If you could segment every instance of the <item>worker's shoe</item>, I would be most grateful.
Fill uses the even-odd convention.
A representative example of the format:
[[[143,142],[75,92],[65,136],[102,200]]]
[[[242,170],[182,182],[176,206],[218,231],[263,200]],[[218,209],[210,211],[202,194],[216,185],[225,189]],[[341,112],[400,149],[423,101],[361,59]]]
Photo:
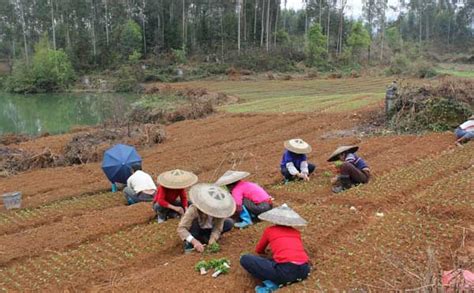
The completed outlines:
[[[255,292],[258,293],[262,293],[273,292],[279,289],[279,286],[275,283],[269,280],[264,280],[262,284],[255,287]]]
[[[184,241],[183,247],[184,251],[185,254],[190,253],[195,250],[194,249],[194,248],[192,244],[187,241]]]
[[[353,184],[348,175],[339,175],[337,180],[335,184],[332,188],[332,192],[335,193],[339,193],[345,190],[350,189],[353,185]]]
[[[160,224],[165,222],[166,220],[166,218],[160,215],[158,215],[157,218],[157,223]]]
[[[250,222],[241,221],[243,222],[238,222],[234,224],[234,227],[237,228],[242,229],[246,228],[251,225],[252,225],[252,222],[248,223]]]

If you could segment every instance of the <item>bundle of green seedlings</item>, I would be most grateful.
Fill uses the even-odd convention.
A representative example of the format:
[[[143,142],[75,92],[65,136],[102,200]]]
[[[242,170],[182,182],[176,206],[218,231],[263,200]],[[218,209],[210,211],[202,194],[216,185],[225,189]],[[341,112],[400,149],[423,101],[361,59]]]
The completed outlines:
[[[226,274],[229,272],[230,268],[230,262],[229,260],[225,258],[220,258],[222,259],[212,259],[208,261],[202,260],[197,263],[196,262],[195,269],[196,271],[200,272],[201,275],[205,275],[209,269],[214,269],[214,274],[213,272],[212,277],[216,278],[217,277],[221,274]]]

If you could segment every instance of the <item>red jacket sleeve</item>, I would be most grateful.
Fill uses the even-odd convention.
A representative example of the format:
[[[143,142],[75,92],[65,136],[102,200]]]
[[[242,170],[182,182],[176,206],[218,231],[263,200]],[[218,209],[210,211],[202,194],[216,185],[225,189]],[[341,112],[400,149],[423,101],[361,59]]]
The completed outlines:
[[[186,209],[188,208],[188,203],[186,190],[184,189],[183,189],[180,196],[181,203],[185,210]]]
[[[268,233],[268,227],[264,232],[256,247],[256,252],[257,254],[261,254],[265,253],[265,249],[267,246],[269,242]]]
[[[168,208],[169,204],[169,202],[167,202],[165,196],[165,192],[164,188],[160,186],[158,189],[154,199],[154,201],[158,203],[161,207]]]

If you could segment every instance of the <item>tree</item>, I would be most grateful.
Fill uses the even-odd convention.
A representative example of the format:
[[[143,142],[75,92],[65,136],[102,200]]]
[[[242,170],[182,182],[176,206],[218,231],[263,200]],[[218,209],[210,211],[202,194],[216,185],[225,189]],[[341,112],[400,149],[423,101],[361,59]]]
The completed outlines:
[[[370,46],[371,42],[370,37],[368,31],[364,27],[361,21],[357,21],[359,22],[354,23],[347,41],[348,47],[352,56],[360,61],[362,55],[362,51],[369,46]]]
[[[120,36],[120,40],[119,49],[123,57],[124,58],[128,59],[128,56],[134,53],[134,51],[141,52],[142,44],[142,35],[140,27],[134,20],[128,20],[123,27]]]
[[[326,39],[326,38],[322,33],[322,27],[318,24],[314,24],[309,30],[308,32],[306,49],[307,61],[308,65],[313,66],[317,65],[321,66],[327,63]]]

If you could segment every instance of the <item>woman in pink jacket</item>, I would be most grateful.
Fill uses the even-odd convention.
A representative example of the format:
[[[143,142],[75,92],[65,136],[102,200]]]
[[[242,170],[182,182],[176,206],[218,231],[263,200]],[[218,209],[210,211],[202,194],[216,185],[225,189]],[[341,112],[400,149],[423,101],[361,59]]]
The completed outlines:
[[[236,223],[235,226],[239,228],[243,228],[253,223],[251,218],[255,218],[262,213],[272,209],[272,198],[262,187],[255,183],[242,180],[251,174],[247,172],[229,170],[214,183],[219,186],[225,185],[231,194],[236,204],[237,211],[240,215],[242,222]]]

